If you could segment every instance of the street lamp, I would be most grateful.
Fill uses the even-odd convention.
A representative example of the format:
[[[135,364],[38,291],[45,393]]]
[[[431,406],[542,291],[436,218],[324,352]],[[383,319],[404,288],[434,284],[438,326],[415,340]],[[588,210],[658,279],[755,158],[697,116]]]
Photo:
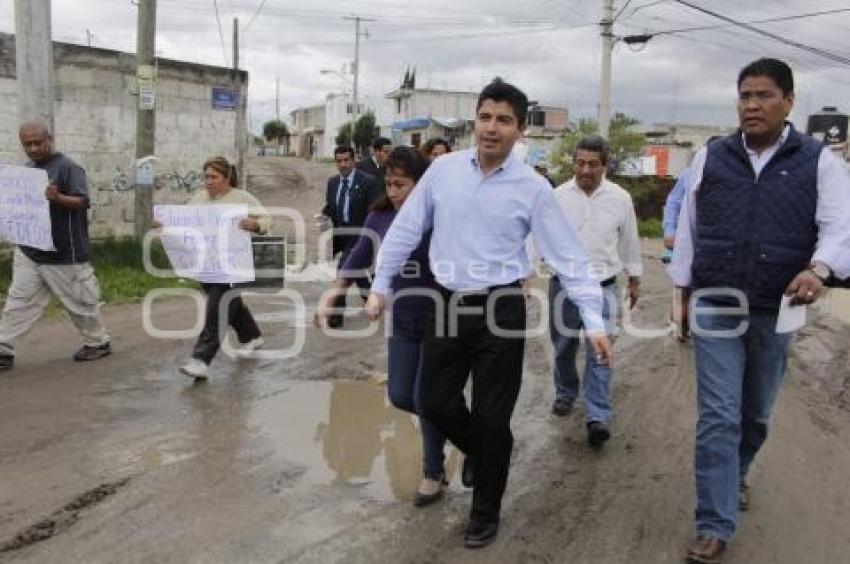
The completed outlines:
[[[319,74],[326,75],[334,75],[336,76],[348,84],[350,84],[350,79],[340,72],[335,70],[329,69],[321,69]]]

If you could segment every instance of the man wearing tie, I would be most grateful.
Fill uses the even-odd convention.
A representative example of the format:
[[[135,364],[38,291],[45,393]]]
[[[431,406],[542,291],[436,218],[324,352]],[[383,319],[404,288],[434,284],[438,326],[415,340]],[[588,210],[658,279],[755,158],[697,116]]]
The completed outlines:
[[[378,137],[372,144],[372,154],[358,161],[356,166],[357,170],[361,171],[367,174],[383,180],[386,174],[386,162],[392,149],[392,143],[389,139],[382,137]]]
[[[328,180],[325,205],[321,213],[329,218],[335,230],[332,240],[332,256],[340,255],[338,267],[342,266],[352,245],[360,234],[349,229],[361,227],[372,203],[379,199],[383,193],[383,188],[376,178],[356,169],[354,149],[349,146],[337,146],[334,152],[335,165],[339,173]],[[330,315],[328,326],[336,328],[342,326],[343,318],[341,314]],[[356,279],[357,286],[364,292],[369,293],[369,280],[363,277]],[[345,296],[341,296],[335,307],[345,308]],[[335,228],[347,228],[343,233],[337,233]]]

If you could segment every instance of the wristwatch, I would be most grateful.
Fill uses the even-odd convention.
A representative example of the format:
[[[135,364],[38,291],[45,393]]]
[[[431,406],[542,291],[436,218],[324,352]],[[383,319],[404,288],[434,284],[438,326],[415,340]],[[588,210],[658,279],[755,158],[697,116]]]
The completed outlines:
[[[825,283],[832,277],[832,273],[829,267],[823,264],[819,263],[812,263],[808,268],[821,282]]]

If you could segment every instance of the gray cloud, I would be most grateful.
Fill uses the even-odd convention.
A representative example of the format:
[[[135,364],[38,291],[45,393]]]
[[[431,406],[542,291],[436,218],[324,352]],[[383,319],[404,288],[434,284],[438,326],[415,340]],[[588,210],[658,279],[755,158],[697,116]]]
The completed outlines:
[[[476,90],[496,74],[515,82],[541,103],[568,105],[573,118],[594,115],[598,96],[601,43],[595,23],[600,18],[600,0],[530,0],[524,3],[502,0],[360,1],[315,0],[297,5],[281,0],[267,0],[261,13],[243,34],[241,60],[251,76],[250,103],[254,128],[275,114],[275,77],[280,77],[282,114],[300,105],[320,103],[326,94],[346,87],[336,78],[320,74],[320,68],[338,69],[353,58],[354,23],[342,19],[354,11],[378,21],[366,23],[370,37],[362,43],[361,83],[365,97],[374,100],[397,86],[407,65],[418,67],[417,83],[442,88]],[[788,59],[797,74],[797,103],[793,117],[801,126],[807,114],[825,105],[836,105],[850,112],[850,74],[848,68],[740,29],[727,27],[656,36],[638,53],[618,42],[614,58],[613,107],[649,123],[668,120],[689,123],[735,124],[735,80],[740,67],[761,55]],[[224,45],[223,49],[212,0],[158,0],[158,52],[164,57],[221,65],[232,56],[230,40],[232,17],[239,17],[244,29],[261,0],[218,0]],[[96,46],[132,51],[135,47],[135,8],[126,0],[53,0],[54,38],[85,44],[87,27],[93,32]],[[620,35],[714,25],[721,23],[672,1],[635,0],[623,13],[614,30]],[[759,24],[768,31],[850,57],[844,38],[850,30],[850,11],[823,17]],[[844,0],[801,0],[695,0],[699,5],[747,21],[849,7]],[[0,0],[0,30],[13,31],[13,0]]]

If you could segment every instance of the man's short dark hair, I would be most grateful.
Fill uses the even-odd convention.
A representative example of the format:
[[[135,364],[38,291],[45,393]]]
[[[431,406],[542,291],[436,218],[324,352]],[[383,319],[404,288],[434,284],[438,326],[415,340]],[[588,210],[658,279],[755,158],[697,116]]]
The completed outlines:
[[[393,144],[390,139],[383,137],[379,137],[372,142],[372,148],[377,151],[383,149],[384,146]]]
[[[355,152],[352,146],[348,145],[338,145],[334,150],[334,157],[340,154],[349,153],[352,159],[356,158],[355,157]]]
[[[573,155],[574,159],[579,150],[583,150],[598,153],[603,164],[607,164],[609,155],[609,147],[607,142],[603,137],[596,135],[588,135],[581,138],[576,145]]]
[[[480,93],[477,104],[476,113],[487,99],[496,102],[506,102],[511,106],[518,121],[520,127],[525,127],[528,110],[528,99],[525,93],[513,85],[504,81],[501,77],[496,77]]]
[[[784,62],[780,60],[772,58],[762,58],[750,63],[741,70],[738,77],[737,86],[739,90],[742,83],[746,78],[764,76],[772,79],[782,91],[785,96],[794,93],[794,86],[793,73],[790,67]]]

